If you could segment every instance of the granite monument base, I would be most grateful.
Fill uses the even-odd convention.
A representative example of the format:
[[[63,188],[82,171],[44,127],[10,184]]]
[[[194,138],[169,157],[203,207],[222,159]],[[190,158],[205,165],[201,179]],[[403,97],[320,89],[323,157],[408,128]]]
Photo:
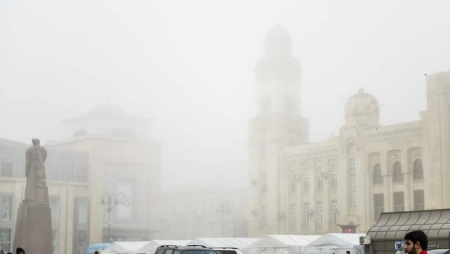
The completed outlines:
[[[17,216],[14,244],[14,252],[19,247],[23,248],[27,254],[53,254],[52,238],[51,211],[48,206],[39,206],[27,201],[24,201],[20,204]]]

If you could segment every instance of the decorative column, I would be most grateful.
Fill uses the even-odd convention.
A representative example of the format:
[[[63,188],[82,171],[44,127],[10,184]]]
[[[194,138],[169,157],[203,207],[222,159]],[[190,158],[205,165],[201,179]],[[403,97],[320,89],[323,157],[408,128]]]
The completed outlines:
[[[402,156],[401,160],[402,166],[402,171],[404,178],[404,195],[405,207],[405,211],[409,211],[413,210],[412,196],[412,187],[411,189],[412,176],[411,172],[409,168],[408,159],[408,155],[407,153],[402,151]]]
[[[392,181],[390,171],[388,167],[387,159],[387,155],[384,151],[384,153],[381,153],[381,157],[380,164],[382,172],[383,177],[384,197],[384,210],[385,212],[392,211],[392,206],[391,199],[392,193],[391,189],[392,185]],[[386,148],[382,150],[386,151]]]

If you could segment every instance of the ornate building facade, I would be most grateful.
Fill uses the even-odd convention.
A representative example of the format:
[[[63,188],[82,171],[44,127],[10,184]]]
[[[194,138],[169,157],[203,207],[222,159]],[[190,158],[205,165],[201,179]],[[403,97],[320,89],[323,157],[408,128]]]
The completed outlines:
[[[250,123],[249,138],[251,163],[250,168],[251,181],[249,234],[254,237],[269,234],[320,234],[328,232],[366,232],[378,218],[381,212],[449,208],[450,153],[450,71],[427,76],[427,109],[419,114],[422,120],[391,125],[382,125],[379,120],[380,116],[379,103],[375,97],[361,90],[349,98],[345,105],[345,124],[340,128],[339,135],[326,141],[314,143],[308,143],[308,121],[300,116],[300,67],[297,60],[292,56],[289,34],[282,28],[276,27],[267,36],[264,56],[257,67],[257,115]]]

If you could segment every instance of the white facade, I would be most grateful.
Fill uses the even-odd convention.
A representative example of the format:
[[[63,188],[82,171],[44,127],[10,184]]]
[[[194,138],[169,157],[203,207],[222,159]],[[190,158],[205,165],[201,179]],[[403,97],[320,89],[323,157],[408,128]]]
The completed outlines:
[[[289,51],[278,50],[287,53],[280,57],[271,58],[267,52],[262,61],[266,67],[262,75],[257,67],[258,107],[257,116],[250,122],[251,190],[250,198],[251,202],[249,232],[251,236],[259,236],[267,234],[322,234],[328,232],[366,232],[378,217],[380,212],[408,210],[450,208],[449,187],[447,183],[450,179],[450,123],[449,119],[450,71],[427,76],[427,89],[428,109],[420,114],[423,120],[386,126],[380,124],[379,104],[375,97],[361,90],[347,100],[345,107],[345,123],[340,129],[339,136],[323,142],[308,143],[307,121],[300,116],[299,105],[300,84],[299,80],[300,68],[298,63],[286,67],[282,65],[295,62]],[[289,36],[280,28],[275,28],[267,37],[272,44],[290,48]],[[286,105],[284,112],[279,105]],[[269,92],[270,84],[276,83]],[[297,77],[293,83],[291,77]],[[283,74],[277,70],[283,69]],[[270,102],[277,102],[273,106]]]

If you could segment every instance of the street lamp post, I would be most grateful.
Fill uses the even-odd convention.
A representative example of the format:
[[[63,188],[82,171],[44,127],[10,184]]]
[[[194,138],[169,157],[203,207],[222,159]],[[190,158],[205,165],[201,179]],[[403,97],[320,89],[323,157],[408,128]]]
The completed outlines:
[[[120,204],[126,207],[128,207],[130,204],[129,196],[125,195],[125,194],[121,192],[117,194],[115,193],[107,193],[103,194],[101,203],[102,205],[106,205],[106,210],[108,214],[108,241],[112,240],[111,239],[111,213],[114,208]]]
[[[221,204],[216,210],[216,212],[221,214],[221,235],[223,238],[223,234],[224,218],[224,214],[229,212],[229,211],[224,204]]]

